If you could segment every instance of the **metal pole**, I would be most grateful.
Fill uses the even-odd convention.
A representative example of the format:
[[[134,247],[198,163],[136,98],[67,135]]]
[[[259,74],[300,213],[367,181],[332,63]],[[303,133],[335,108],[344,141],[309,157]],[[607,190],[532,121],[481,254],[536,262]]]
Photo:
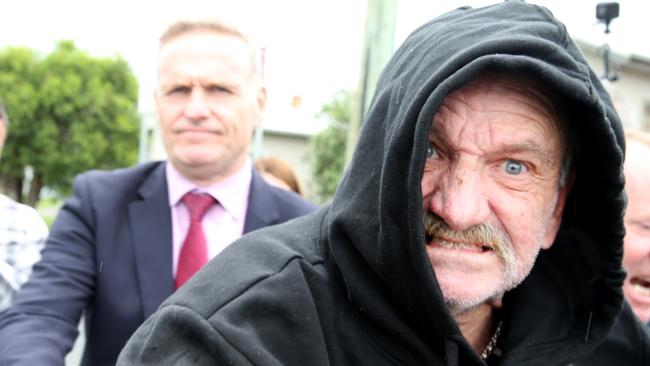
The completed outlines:
[[[368,0],[367,5],[361,66],[358,89],[356,94],[351,118],[346,150],[346,166],[351,160],[361,124],[373,96],[377,80],[383,68],[391,56],[394,49],[394,38],[397,7],[397,0]]]

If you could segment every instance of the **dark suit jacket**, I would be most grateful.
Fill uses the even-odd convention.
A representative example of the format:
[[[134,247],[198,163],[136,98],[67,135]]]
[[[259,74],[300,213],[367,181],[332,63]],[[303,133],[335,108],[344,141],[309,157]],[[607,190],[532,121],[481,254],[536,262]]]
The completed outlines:
[[[108,172],[92,171],[78,176],[73,183],[73,193],[61,210],[54,223],[40,262],[35,265],[32,276],[15,297],[14,305],[0,314],[0,365],[14,364],[29,365],[62,365],[66,353],[70,351],[77,336],[77,324],[84,310],[87,342],[83,358],[83,365],[114,365],[119,352],[134,331],[173,292],[171,217],[164,163],[156,162]],[[313,211],[316,207],[292,193],[270,186],[254,170],[251,186],[244,232],[280,223]]]

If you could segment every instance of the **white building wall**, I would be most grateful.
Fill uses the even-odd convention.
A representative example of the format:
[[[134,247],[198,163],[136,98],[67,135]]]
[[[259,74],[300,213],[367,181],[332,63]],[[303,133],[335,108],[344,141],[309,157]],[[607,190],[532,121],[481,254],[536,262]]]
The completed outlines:
[[[630,59],[625,59],[620,56],[614,56],[612,61],[614,70],[618,78],[615,82],[604,81],[605,86],[609,92],[611,96],[623,123],[627,127],[631,127],[637,129],[642,129],[650,131],[649,115],[650,101],[650,65],[645,65],[633,64]],[[600,49],[587,47],[583,47],[586,57],[590,65],[599,75],[603,74],[603,64],[602,55]]]
[[[271,131],[265,131],[262,146],[261,157],[275,157],[284,160],[292,166],[300,182],[306,197],[309,197],[310,190],[312,183],[311,175],[312,177],[311,165],[309,161],[309,137],[302,135],[293,135],[278,133]]]

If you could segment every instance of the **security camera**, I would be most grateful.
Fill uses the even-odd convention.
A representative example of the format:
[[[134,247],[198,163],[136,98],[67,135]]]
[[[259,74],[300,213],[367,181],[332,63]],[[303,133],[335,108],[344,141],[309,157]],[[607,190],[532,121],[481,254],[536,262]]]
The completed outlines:
[[[606,3],[598,3],[596,7],[596,15],[597,19],[605,24],[606,28],[604,33],[609,33],[609,25],[611,21],[619,16],[619,2],[608,2]]]

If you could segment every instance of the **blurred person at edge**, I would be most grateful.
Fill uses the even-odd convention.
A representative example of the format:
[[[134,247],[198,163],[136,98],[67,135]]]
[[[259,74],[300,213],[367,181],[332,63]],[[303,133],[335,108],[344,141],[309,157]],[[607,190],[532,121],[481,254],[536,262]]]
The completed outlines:
[[[313,214],[241,238],[171,297],[134,333],[118,358],[118,365],[324,365],[567,366],[650,365],[650,338],[623,297],[624,138],[622,126],[604,87],[563,25],[546,8],[511,0],[484,8],[461,7],[419,26],[395,52],[380,76],[352,158],[331,203]]]
[[[626,181],[626,190],[628,201],[624,220],[626,231],[624,246],[623,267],[627,272],[627,276],[623,286],[625,297],[640,320],[650,326],[650,133],[626,129],[626,158],[624,166]]]
[[[40,262],[36,264],[31,278],[17,294],[15,303],[0,316],[0,365],[62,365],[78,334],[77,328],[81,315],[85,313],[86,343],[82,360],[83,365],[114,365],[119,352],[135,329],[198,268],[243,234],[263,227],[280,223],[314,210],[316,206],[291,193],[267,184],[253,169],[249,153],[254,129],[259,126],[266,101],[266,92],[260,76],[259,57],[247,37],[227,23],[215,20],[193,20],[174,23],[161,36],[158,63],[158,82],[155,95],[159,124],[168,157],[167,161],[146,163],[133,167],[111,171],[89,171],[75,178],[72,197],[67,200],[54,223]],[[195,201],[206,202],[207,213],[189,216]]]
[[[4,309],[11,304],[14,294],[27,280],[32,270],[32,266],[40,257],[40,252],[44,245],[48,232],[47,225],[38,213],[32,207],[19,203],[4,195],[0,194],[0,310]],[[0,155],[9,129],[9,118],[4,103],[0,99]]]
[[[293,169],[287,162],[275,157],[268,157],[266,158],[259,158],[254,162],[254,166],[267,182],[278,187],[294,192],[302,196],[303,194],[301,185]]]

